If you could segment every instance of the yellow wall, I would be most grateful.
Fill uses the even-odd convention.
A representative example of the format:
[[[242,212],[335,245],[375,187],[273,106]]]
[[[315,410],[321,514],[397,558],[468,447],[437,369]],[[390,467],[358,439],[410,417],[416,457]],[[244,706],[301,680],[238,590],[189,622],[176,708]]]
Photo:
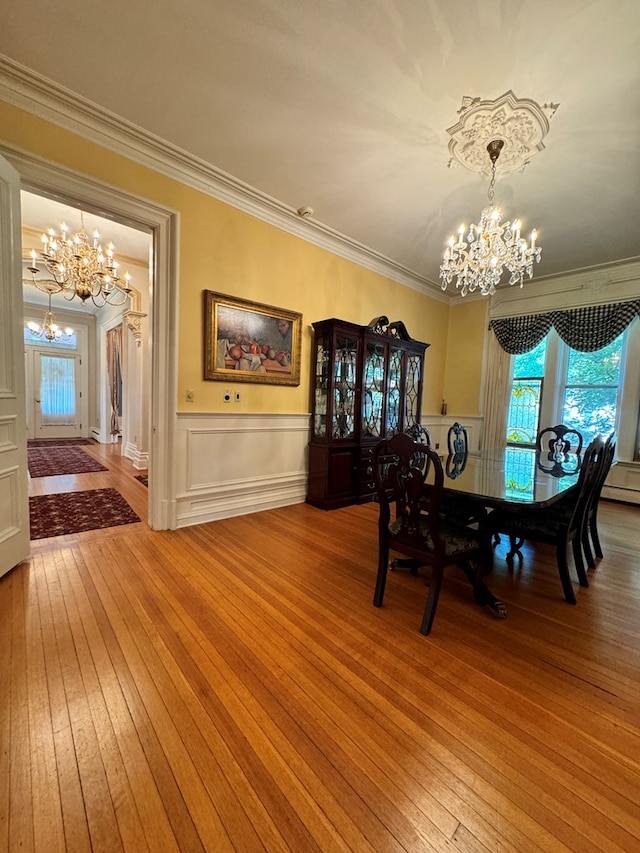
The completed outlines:
[[[203,381],[203,290],[208,289],[300,312],[304,315],[300,387],[242,384],[234,385],[242,394],[242,403],[234,404],[233,411],[278,412],[306,412],[309,408],[311,322],[334,316],[363,325],[376,316],[387,315],[390,320],[403,320],[412,338],[428,342],[423,408],[425,415],[439,413],[443,393],[448,394],[449,412],[476,413],[484,326],[477,303],[456,304],[452,336],[447,341],[450,307],[295,237],[152,170],[0,101],[0,135],[5,142],[180,212],[178,410],[223,411],[222,391],[235,389],[232,382]],[[185,403],[186,388],[196,391],[193,404]]]
[[[444,388],[443,393],[447,403],[449,413],[459,417],[480,415],[480,389],[482,374],[482,361],[485,331],[488,324],[488,299],[467,301],[462,297],[452,304],[450,310],[444,374]]]

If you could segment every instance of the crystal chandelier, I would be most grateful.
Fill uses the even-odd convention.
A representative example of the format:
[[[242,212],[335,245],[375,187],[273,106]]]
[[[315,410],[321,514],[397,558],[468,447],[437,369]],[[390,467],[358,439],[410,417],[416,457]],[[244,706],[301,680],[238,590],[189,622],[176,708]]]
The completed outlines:
[[[482,210],[479,224],[469,224],[468,231],[463,224],[458,231],[457,241],[453,236],[449,239],[440,268],[441,286],[443,290],[454,281],[462,296],[477,290],[483,295],[493,295],[502,275],[504,266],[510,273],[509,284],[523,286],[525,274],[530,280],[533,276],[533,262],[540,262],[541,248],[536,246],[537,232],[532,230],[530,246],[521,235],[521,224],[519,220],[502,224],[500,210],[493,204],[496,169],[496,162],[504,145],[503,140],[497,139],[486,145],[491,162],[491,179],[488,191],[489,206]]]
[[[27,324],[27,327],[34,338],[44,339],[48,341],[69,341],[74,334],[74,330],[68,327],[63,330],[55,323],[55,317],[51,305],[52,292],[59,292],[57,285],[48,281],[49,287],[47,288],[42,287],[39,289],[46,289],[48,293],[48,309],[45,313],[43,323],[40,325],[32,321]]]
[[[99,241],[99,234],[95,230],[92,242],[85,229],[83,216],[81,212],[81,230],[73,236],[69,235],[67,225],[62,223],[60,236],[52,229],[42,236],[43,249],[38,256],[35,250],[31,251],[32,266],[28,268],[32,275],[34,284],[41,289],[37,275],[39,271],[36,265],[38,261],[42,263],[58,285],[59,291],[69,302],[77,296],[84,304],[89,298],[96,306],[101,307],[106,304],[121,305],[128,299],[130,275],[126,272],[123,283],[118,272],[119,263],[114,259],[114,246],[110,242],[104,251]]]

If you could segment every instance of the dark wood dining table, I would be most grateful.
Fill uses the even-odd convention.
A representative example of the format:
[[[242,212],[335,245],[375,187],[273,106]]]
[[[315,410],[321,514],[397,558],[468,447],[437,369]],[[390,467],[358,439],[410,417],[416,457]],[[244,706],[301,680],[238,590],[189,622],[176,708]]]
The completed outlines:
[[[522,447],[506,447],[472,452],[457,457],[451,455],[442,457],[445,474],[444,481],[445,492],[466,496],[489,508],[506,505],[517,506],[549,506],[577,483],[581,457],[568,453],[561,459],[550,459],[548,453]]]
[[[479,510],[506,506],[517,510],[520,506],[541,507],[550,506],[577,483],[581,458],[569,453],[562,458],[550,458],[548,453],[530,448],[507,447],[473,452],[466,454],[442,456],[445,494],[462,498],[475,504]],[[486,606],[499,618],[504,618],[508,615],[505,605],[489,588],[483,581],[480,585],[475,582],[474,591],[477,602]],[[470,581],[474,575],[468,573]]]

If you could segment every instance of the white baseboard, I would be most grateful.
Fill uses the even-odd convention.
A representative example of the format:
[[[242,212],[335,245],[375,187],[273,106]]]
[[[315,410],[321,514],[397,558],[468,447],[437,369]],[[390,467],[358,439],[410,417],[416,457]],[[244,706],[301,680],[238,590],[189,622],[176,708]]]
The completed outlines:
[[[148,452],[141,452],[132,442],[127,442],[125,446],[123,455],[127,458],[131,460],[135,468],[139,470],[148,470],[149,456]]]

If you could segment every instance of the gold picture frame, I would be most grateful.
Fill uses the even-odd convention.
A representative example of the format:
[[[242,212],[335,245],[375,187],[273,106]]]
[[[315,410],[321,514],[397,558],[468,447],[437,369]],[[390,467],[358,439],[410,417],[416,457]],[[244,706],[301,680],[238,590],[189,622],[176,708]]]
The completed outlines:
[[[300,385],[300,365],[302,314],[300,313],[205,290],[205,356],[204,379],[211,380],[286,385]]]

